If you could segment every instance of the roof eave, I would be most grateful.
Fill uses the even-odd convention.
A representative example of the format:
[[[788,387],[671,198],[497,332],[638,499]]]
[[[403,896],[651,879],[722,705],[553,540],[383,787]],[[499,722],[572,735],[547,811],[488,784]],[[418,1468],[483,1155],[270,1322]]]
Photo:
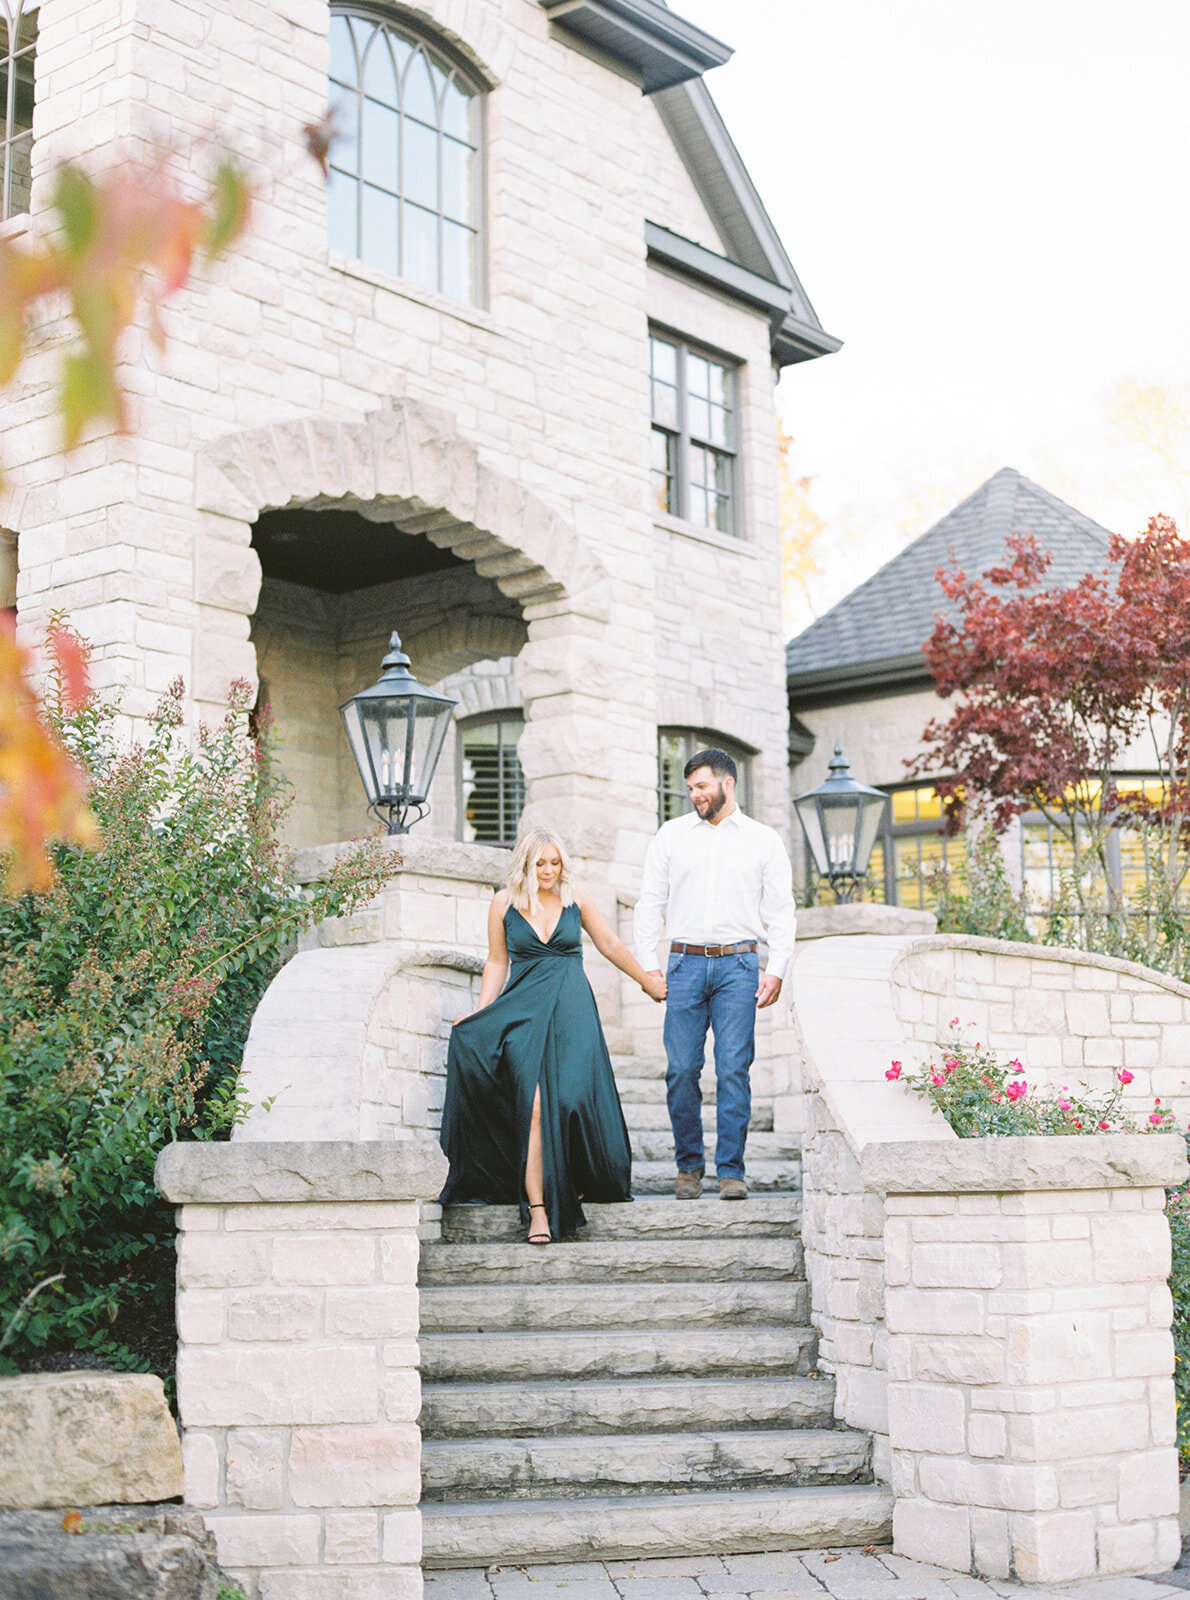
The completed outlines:
[[[703,73],[726,62],[733,53],[731,48],[654,0],[539,0],[550,21],[639,74],[643,94],[650,95],[701,77]]]
[[[645,230],[648,259],[684,277],[769,316],[773,359],[780,367],[831,353],[841,348],[842,341],[802,319],[791,307],[792,294],[789,287],[772,280],[654,222],[646,221]]]
[[[923,652],[916,651],[877,660],[787,674],[787,685],[790,704],[801,710],[838,703],[846,703],[873,695],[905,693],[932,686],[934,681],[926,665]]]

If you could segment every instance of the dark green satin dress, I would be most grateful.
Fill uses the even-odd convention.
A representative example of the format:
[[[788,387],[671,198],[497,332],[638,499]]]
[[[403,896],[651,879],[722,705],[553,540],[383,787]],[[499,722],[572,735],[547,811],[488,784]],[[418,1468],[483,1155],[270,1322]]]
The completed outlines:
[[[450,1174],[440,1197],[443,1204],[467,1203],[520,1204],[523,1222],[529,1222],[523,1179],[535,1092],[540,1085],[545,1204],[553,1237],[567,1235],[586,1222],[577,1196],[599,1203],[630,1200],[631,1162],[629,1139],[594,998],[582,965],[580,910],[574,903],[565,907],[549,941],[542,941],[526,918],[511,905],[504,916],[511,975],[496,1001],[457,1024],[451,1031],[440,1142],[450,1162]]]

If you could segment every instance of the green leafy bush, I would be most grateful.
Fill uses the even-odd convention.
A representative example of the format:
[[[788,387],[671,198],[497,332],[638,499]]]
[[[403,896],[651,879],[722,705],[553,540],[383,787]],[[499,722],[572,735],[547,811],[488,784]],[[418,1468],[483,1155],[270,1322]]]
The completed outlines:
[[[179,680],[162,699],[143,743],[122,741],[115,708],[93,697],[80,711],[66,716],[60,694],[47,699],[55,729],[89,776],[91,803],[104,837],[99,850],[59,849],[56,882],[48,893],[0,903],[0,1336],[7,1332],[0,1369],[24,1368],[55,1352],[87,1350],[124,1369],[173,1370],[173,1214],[152,1187],[154,1156],[170,1140],[225,1138],[243,1110],[236,1081],[252,1013],[299,930],[326,916],[343,914],[370,899],[399,862],[375,839],[363,843],[323,880],[302,891],[293,882],[278,834],[287,798],[271,757],[267,736],[249,730],[249,686],[235,685],[222,724],[190,734],[182,726],[183,687]],[[19,1309],[31,1286],[58,1273],[62,1278]]]
[[[1171,1230],[1172,1254],[1170,1285],[1173,1301],[1173,1335],[1175,1351],[1175,1385],[1177,1408],[1179,1453],[1184,1465],[1190,1465],[1190,1188],[1170,1190],[1167,1196],[1167,1214]]]

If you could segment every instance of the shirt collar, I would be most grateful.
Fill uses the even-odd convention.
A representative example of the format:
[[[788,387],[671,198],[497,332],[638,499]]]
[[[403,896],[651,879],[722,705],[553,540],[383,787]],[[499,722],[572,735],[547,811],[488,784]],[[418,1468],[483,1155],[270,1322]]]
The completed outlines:
[[[745,818],[737,803],[736,809],[717,824],[712,823],[694,813],[697,823],[710,828],[720,828],[731,825],[740,826]]]

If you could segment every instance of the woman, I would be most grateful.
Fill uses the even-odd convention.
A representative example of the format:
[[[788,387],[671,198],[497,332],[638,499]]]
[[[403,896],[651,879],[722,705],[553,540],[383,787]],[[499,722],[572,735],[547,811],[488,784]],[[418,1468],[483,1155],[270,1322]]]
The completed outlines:
[[[516,845],[508,871],[508,888],[495,895],[488,918],[489,955],[484,967],[478,1009],[455,1021],[449,1048],[441,1143],[451,1165],[441,1203],[519,1203],[530,1243],[543,1245],[585,1223],[580,1201],[624,1201],[630,1198],[630,1143],[594,998],[582,966],[581,931],[585,929],[600,952],[658,1002],[665,998],[664,978],[646,973],[585,893],[573,888],[565,850],[554,834],[538,829],[527,832]]]

